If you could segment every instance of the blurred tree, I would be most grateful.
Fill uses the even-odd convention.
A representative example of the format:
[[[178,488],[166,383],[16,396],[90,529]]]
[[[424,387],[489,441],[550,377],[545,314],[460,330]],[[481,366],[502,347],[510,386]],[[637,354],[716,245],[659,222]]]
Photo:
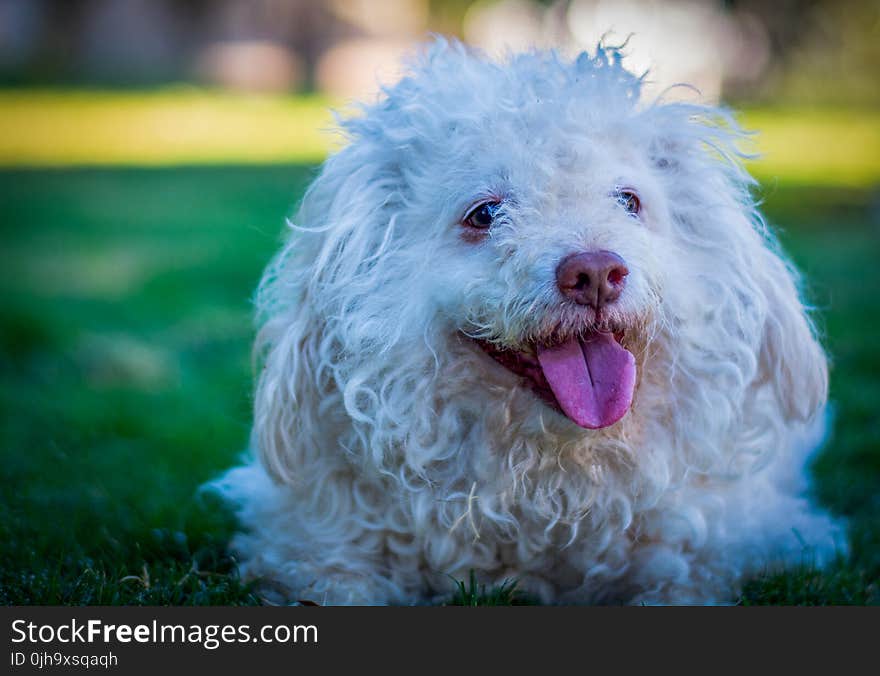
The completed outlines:
[[[763,101],[773,100],[795,104],[880,106],[880,0],[779,0],[772,2],[757,0],[728,0],[725,4],[730,11],[747,13],[758,18],[766,31],[771,52],[770,67],[757,86],[730,91],[735,97]]]
[[[23,84],[31,83],[144,84],[185,80],[214,82],[209,69],[199,68],[206,51],[235,42],[269,44],[303,72],[291,81],[308,90],[314,88],[320,60],[336,45],[365,36],[365,28],[352,21],[344,5],[358,6],[361,14],[384,0],[0,0],[0,82]],[[658,11],[678,11],[701,4],[721,7],[752,33],[754,50],[767,50],[768,58],[751,55],[761,68],[728,73],[724,86],[725,97],[763,102],[774,100],[796,103],[880,106],[880,0],[677,0],[674,7],[658,0],[640,0]],[[464,18],[475,4],[488,5],[500,0],[424,0],[427,13],[426,30],[461,36]],[[556,16],[563,16],[574,0],[522,0]],[[415,41],[425,38],[424,26],[405,38]],[[751,54],[740,51],[737,58],[747,59]]]

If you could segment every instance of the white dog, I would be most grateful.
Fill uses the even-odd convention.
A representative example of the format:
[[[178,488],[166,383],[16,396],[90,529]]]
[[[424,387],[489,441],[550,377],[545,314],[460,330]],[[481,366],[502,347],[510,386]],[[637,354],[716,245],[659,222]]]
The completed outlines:
[[[817,441],[827,390],[827,362],[798,294],[797,277],[753,206],[736,144],[743,134],[725,111],[695,105],[639,102],[641,81],[622,67],[617,49],[601,48],[570,63],[554,53],[530,53],[496,64],[458,44],[439,41],[382,99],[343,123],[351,142],[328,160],[306,195],[289,241],[266,271],[259,290],[258,381],[251,464],[229,472],[217,485],[236,504],[245,531],[233,541],[244,575],[271,581],[287,600],[307,599],[321,603],[418,603],[449,596],[452,578],[465,578],[472,569],[488,585],[515,578],[521,588],[545,602],[707,603],[733,601],[742,577],[801,562],[823,565],[843,547],[841,527],[806,499],[805,460]]]

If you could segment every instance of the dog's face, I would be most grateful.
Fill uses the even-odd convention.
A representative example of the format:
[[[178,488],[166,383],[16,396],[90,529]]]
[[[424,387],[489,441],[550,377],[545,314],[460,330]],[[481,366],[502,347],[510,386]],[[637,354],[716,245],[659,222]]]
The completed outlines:
[[[299,220],[307,234],[297,234],[265,277],[262,305],[278,316],[264,335],[269,347],[298,339],[303,358],[289,359],[284,352],[266,374],[299,382],[334,380],[349,416],[384,434],[406,417],[428,426],[437,420],[436,368],[446,368],[445,378],[498,390],[501,373],[510,387],[530,393],[533,410],[543,419],[550,408],[563,415],[557,422],[573,434],[588,434],[583,428],[613,430],[645,393],[645,382],[654,383],[653,403],[663,399],[669,423],[694,431],[697,421],[717,436],[737,424],[746,400],[768,385],[785,417],[807,418],[824,399],[827,386],[824,357],[802,308],[792,274],[750,205],[749,180],[736,159],[737,130],[721,111],[679,104],[639,104],[639,79],[624,70],[613,50],[567,62],[552,54],[530,54],[499,66],[456,46],[440,45],[380,101],[344,123],[352,142],[328,161],[304,200]],[[304,290],[291,319],[271,308],[289,303],[294,289]],[[463,345],[469,349],[466,369],[453,365]],[[266,408],[283,412],[284,403],[273,399]],[[408,409],[417,396],[425,411]],[[645,407],[646,415],[658,417],[657,408]],[[714,458],[720,449],[703,445]]]
[[[445,172],[418,206],[418,212],[429,214],[434,233],[422,233],[424,247],[436,253],[425,273],[430,297],[458,331],[476,341],[488,357],[517,375],[545,404],[561,412],[581,427],[598,428],[614,424],[628,411],[637,379],[635,359],[663,310],[661,305],[675,251],[674,230],[669,222],[666,193],[651,168],[650,159],[626,121],[572,116],[551,96],[517,105],[510,101],[496,101],[499,109],[483,111],[484,121],[467,130],[454,152],[425,160]],[[439,215],[434,205],[449,205]]]
[[[466,336],[482,349],[486,370],[505,368],[532,390],[541,406],[549,406],[584,428],[603,428],[614,424],[629,411],[637,381],[638,356],[662,311],[661,301],[677,247],[667,205],[669,199],[658,174],[644,123],[634,118],[626,82],[608,91],[607,101],[588,100],[579,95],[578,67],[586,74],[595,68],[594,62],[555,72],[551,65],[523,60],[503,74],[483,62],[458,73],[457,79],[414,83],[426,113],[406,118],[412,126],[397,191],[405,196],[396,211],[397,225],[409,250],[418,279],[405,278],[398,294],[419,295],[422,311],[445,318],[446,332]],[[551,66],[543,75],[539,65]]]

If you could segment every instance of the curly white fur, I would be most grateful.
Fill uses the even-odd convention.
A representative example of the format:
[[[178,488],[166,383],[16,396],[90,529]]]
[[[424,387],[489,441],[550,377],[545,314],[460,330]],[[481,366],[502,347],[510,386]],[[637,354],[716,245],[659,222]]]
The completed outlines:
[[[511,577],[545,602],[705,603],[731,601],[743,576],[806,560],[822,565],[844,546],[840,526],[806,499],[806,455],[817,443],[827,391],[827,362],[799,296],[797,276],[754,208],[736,145],[743,133],[724,110],[678,103],[639,103],[640,79],[625,70],[611,47],[569,62],[554,53],[528,53],[496,64],[456,43],[439,40],[383,98],[342,123],[351,142],[328,160],[307,193],[286,245],[268,268],[259,290],[258,379],[252,447],[258,457],[216,483],[236,505],[245,530],[234,541],[244,575],[272,581],[287,600],[306,599],[324,603],[415,603],[442,597],[472,569],[489,585]],[[632,408],[620,422],[601,430],[583,430],[550,408],[465,336],[479,336],[512,348],[556,325],[577,322],[554,285],[555,266],[568,252],[609,249],[624,257],[631,273],[613,316],[628,327],[625,342],[637,360],[638,380]],[[508,197],[503,213],[483,242],[464,239],[460,222],[467,207],[488,194]],[[637,186],[645,209],[639,221],[628,216],[608,193],[621,184]]]

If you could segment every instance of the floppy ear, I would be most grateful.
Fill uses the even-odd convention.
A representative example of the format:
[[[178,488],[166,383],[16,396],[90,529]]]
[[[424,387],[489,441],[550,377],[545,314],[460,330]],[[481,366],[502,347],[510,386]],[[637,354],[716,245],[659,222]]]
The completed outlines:
[[[258,330],[253,349],[253,359],[257,380],[254,398],[254,417],[251,445],[257,452],[264,467],[276,481],[293,482],[318,451],[314,446],[319,418],[316,408],[320,386],[319,368],[323,330],[317,308],[309,296],[308,283],[313,273],[313,262],[322,237],[321,233],[291,233],[285,246],[273,259],[264,272],[256,295]]]
[[[797,273],[775,250],[776,244],[772,242],[762,249],[762,258],[755,261],[759,284],[765,295],[767,304],[760,346],[757,384],[768,381],[787,418],[807,421],[826,403],[828,391],[828,376],[827,359],[797,288]]]
[[[251,442],[268,473],[277,481],[292,483],[298,479],[320,452],[315,443],[319,420],[316,408],[318,386],[315,369],[320,341],[320,334],[311,312],[305,307],[293,313],[279,315],[267,321],[259,331],[254,350],[255,362],[259,371],[254,401],[254,418]]]
[[[314,471],[327,472],[327,453],[339,450],[319,447],[320,440],[335,439],[334,426],[341,427],[352,397],[346,375],[345,355],[362,354],[385,336],[377,328],[376,317],[391,316],[370,306],[383,300],[371,292],[370,277],[383,274],[380,255],[393,239],[398,177],[378,143],[369,143],[367,122],[352,122],[349,126],[361,125],[360,138],[327,160],[306,194],[285,246],[265,270],[256,299],[260,327],[254,347],[254,361],[259,374],[254,404],[253,442],[266,469],[277,480],[290,483],[310,474],[309,465],[320,464]]]
[[[746,135],[725,110],[685,104],[664,104],[651,109],[651,162],[665,184],[675,206],[675,218],[683,237],[710,257],[713,277],[719,284],[713,292],[725,298],[732,336],[757,347],[757,365],[751,388],[769,387],[786,419],[807,420],[826,402],[828,387],[827,360],[799,292],[797,272],[784,256],[779,246],[754,209],[750,189],[754,182],[740,162],[746,156],[737,146]]]

